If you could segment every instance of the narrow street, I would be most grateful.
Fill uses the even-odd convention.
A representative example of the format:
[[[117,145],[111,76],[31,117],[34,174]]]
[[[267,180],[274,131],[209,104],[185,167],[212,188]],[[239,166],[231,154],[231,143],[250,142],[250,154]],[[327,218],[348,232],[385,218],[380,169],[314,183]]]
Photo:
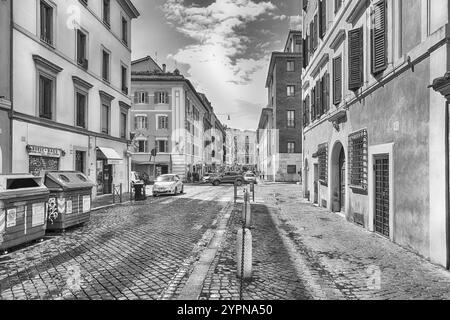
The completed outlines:
[[[133,203],[93,212],[90,223],[81,228],[69,230],[64,234],[47,236],[43,242],[31,244],[0,258],[0,298],[5,300],[74,299],[141,300],[239,300],[241,291],[241,284],[236,275],[236,234],[241,225],[242,196],[233,206],[233,186],[187,185],[184,194],[174,197],[149,198],[146,202]],[[340,216],[305,202],[301,197],[301,185],[264,183],[257,186],[255,201],[252,205],[253,267],[252,279],[242,283],[242,297],[246,300],[331,300],[450,299],[450,273],[388,240],[348,222]]]

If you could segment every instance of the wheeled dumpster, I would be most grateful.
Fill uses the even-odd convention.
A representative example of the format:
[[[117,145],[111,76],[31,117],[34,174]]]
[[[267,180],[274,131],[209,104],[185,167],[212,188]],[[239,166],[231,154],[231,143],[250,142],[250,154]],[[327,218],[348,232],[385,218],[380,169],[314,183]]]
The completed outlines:
[[[84,224],[90,220],[91,206],[91,196],[94,185],[83,173],[72,171],[44,171],[44,183],[50,192],[48,204],[48,208],[47,231],[63,231],[68,228]]]
[[[49,197],[49,191],[44,185],[41,177],[37,177],[27,174],[15,175],[0,175],[0,253],[7,252],[8,249],[36,240],[44,238],[46,229],[46,210]]]

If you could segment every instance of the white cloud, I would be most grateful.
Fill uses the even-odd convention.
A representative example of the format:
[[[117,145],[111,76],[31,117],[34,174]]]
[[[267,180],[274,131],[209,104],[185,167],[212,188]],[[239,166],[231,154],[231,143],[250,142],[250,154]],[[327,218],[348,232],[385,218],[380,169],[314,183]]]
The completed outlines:
[[[295,16],[290,16],[289,19],[290,29],[293,30],[301,30],[302,28],[302,17],[299,15]]]
[[[262,44],[259,48],[248,38],[240,33],[250,22],[269,17],[282,20],[288,18],[284,16],[275,16],[276,6],[270,2],[254,2],[250,0],[217,0],[207,7],[189,7],[185,5],[183,0],[168,0],[163,7],[166,19],[172,23],[179,32],[194,40],[194,44],[179,49],[179,51],[169,57],[179,63],[187,65],[191,81],[196,85],[198,90],[205,92],[219,113],[241,113],[242,103],[237,100],[260,104],[262,108],[267,100],[264,93],[265,79],[270,57],[268,55],[261,59],[257,55],[251,56],[246,55],[250,46],[254,49],[262,50]]]

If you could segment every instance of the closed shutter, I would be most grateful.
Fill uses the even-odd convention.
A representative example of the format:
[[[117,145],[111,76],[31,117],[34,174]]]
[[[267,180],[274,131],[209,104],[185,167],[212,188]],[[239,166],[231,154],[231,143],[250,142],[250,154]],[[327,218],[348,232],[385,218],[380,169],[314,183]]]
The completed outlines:
[[[145,92],[145,104],[149,104],[149,93],[147,92]]]
[[[165,102],[170,105],[170,100],[169,93],[167,92],[165,92],[165,98],[166,98]]]
[[[302,51],[303,57],[302,61],[303,65],[303,68],[306,69],[308,64],[307,61],[307,47],[306,42],[307,44],[307,37],[306,39],[302,39]]]
[[[162,129],[163,127],[162,123],[163,117],[158,117],[158,129]]]
[[[313,30],[314,46],[313,50],[314,52],[317,48],[318,44],[318,18],[317,13],[314,18]]]
[[[135,104],[139,103],[139,94],[136,90],[136,92],[134,92],[134,101],[133,99],[134,103]]]
[[[340,104],[340,103],[342,99],[342,57],[340,56],[333,60],[333,104],[336,105]]]
[[[323,109],[324,114],[328,113],[328,112],[330,109],[330,85],[329,74],[328,72],[324,75],[323,82],[323,90],[324,94],[323,101],[324,108]]]
[[[319,79],[316,85],[316,118],[319,119],[323,113],[322,98],[322,83],[321,79]]]
[[[155,92],[154,95],[154,103],[157,104],[158,104],[159,101],[158,100],[159,92]]]
[[[303,127],[306,127],[307,123],[306,118],[306,100],[307,99],[303,100]]]
[[[144,123],[145,129],[148,129],[149,127],[149,121],[147,117],[144,118]]]
[[[312,90],[311,95],[311,122],[313,122],[315,120],[316,116],[316,111],[315,107],[316,103],[315,96],[316,89],[315,86]]]
[[[307,125],[311,124],[310,123],[310,97],[309,94],[306,98],[306,115]]]
[[[322,40],[325,35],[327,27],[326,14],[326,1],[328,0],[321,0],[319,3],[319,35]]]
[[[387,69],[387,19],[386,14],[387,10],[387,0],[381,0],[375,4],[372,13],[372,23],[371,34],[372,72],[373,74],[377,74]]]
[[[363,76],[363,27],[349,31],[348,36],[349,34],[349,90],[355,91],[362,87],[364,79]]]
[[[139,118],[138,117],[134,117],[134,128],[137,129],[138,129],[138,120]]]

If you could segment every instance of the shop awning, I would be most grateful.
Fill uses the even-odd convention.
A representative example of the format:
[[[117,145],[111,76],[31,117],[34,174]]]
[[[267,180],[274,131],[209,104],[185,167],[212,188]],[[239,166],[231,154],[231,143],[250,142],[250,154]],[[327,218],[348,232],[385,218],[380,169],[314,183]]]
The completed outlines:
[[[102,147],[98,147],[98,151],[103,155],[104,159],[108,160],[108,165],[117,165],[122,164],[123,160],[123,159],[114,149],[110,148]]]

